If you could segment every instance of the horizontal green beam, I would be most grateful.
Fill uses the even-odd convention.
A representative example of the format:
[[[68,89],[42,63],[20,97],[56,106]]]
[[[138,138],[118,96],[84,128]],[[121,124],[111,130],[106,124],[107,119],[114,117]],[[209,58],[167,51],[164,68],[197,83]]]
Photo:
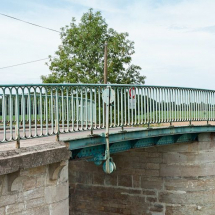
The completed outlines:
[[[209,125],[207,126],[192,126],[170,127],[164,127],[149,129],[142,129],[123,132],[110,133],[109,138],[110,144],[122,142],[127,141],[131,141],[149,138],[156,137],[160,137],[173,135],[194,134],[204,133],[211,132],[215,132],[215,126],[211,126]],[[84,148],[97,146],[100,145],[105,145],[106,142],[104,133],[100,134],[102,135],[88,136],[82,136],[72,139],[64,139],[60,140],[69,144],[69,148],[71,151]]]

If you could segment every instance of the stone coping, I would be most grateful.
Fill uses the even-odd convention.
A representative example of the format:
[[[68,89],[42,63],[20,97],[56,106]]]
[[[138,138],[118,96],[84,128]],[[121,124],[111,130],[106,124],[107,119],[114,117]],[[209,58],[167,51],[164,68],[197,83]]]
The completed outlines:
[[[27,147],[23,147],[19,149],[16,149],[4,151],[0,151],[0,175],[2,175],[12,173],[17,171],[20,169],[26,169],[41,166],[55,163],[70,159],[71,153],[64,144],[57,142],[52,142],[50,143],[44,144],[31,146]]]

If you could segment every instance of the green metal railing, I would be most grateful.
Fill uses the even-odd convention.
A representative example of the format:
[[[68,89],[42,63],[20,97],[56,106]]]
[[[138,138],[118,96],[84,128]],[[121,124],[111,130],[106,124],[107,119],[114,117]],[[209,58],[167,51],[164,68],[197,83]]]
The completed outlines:
[[[215,121],[215,91],[211,90],[173,87],[146,86],[138,85],[124,85],[70,84],[41,84],[39,85],[0,85],[0,141],[4,142],[24,139],[55,135],[59,136],[60,133],[66,133],[105,128],[105,106],[102,100],[102,92],[109,86],[114,90],[115,94],[114,101],[109,109],[109,127],[121,127],[135,125],[162,123],[202,121]]]

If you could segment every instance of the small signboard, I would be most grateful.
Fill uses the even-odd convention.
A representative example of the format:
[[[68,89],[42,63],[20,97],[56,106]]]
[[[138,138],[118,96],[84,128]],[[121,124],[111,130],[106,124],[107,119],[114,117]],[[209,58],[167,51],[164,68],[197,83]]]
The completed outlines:
[[[129,94],[130,98],[134,99],[136,94],[136,91],[134,87],[129,89]]]
[[[136,101],[136,99],[134,98],[130,99],[129,100],[129,109],[135,109]]]
[[[114,102],[115,96],[115,91],[112,89],[105,89],[102,94],[103,103],[104,101],[107,105],[108,101],[110,99],[110,103]],[[110,94],[110,98],[109,98],[109,94]]]

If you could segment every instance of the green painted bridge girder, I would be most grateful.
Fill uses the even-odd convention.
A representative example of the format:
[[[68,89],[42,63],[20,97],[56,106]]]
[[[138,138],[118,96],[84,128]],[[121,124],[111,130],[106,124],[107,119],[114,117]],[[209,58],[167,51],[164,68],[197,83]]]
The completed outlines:
[[[129,131],[111,133],[109,134],[110,148],[110,154],[126,151],[130,149],[140,148],[178,143],[191,142],[197,139],[199,133],[204,133],[215,132],[215,126],[207,125],[205,126],[197,126],[163,127],[148,129],[141,129]],[[89,136],[72,139],[63,140],[69,145],[69,148],[72,152],[72,159],[91,157],[95,158],[105,153],[105,147],[106,141],[104,132],[100,135]]]

